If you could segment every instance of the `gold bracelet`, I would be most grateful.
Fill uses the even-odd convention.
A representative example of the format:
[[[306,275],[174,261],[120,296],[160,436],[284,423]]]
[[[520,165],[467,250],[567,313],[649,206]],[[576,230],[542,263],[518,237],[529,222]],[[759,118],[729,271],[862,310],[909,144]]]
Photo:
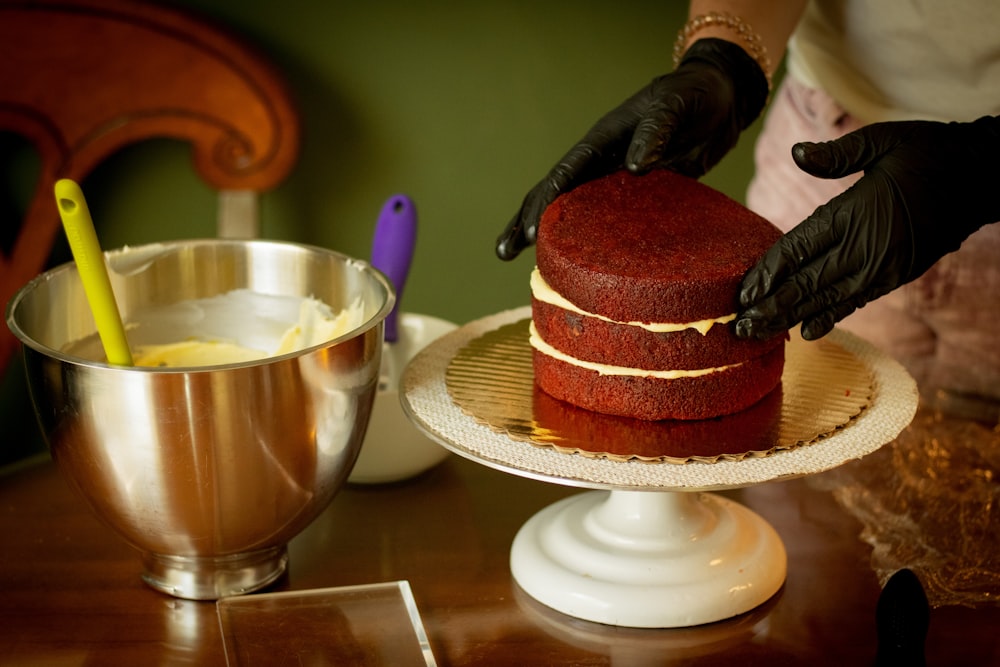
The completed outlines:
[[[770,92],[772,86],[771,73],[771,61],[766,49],[762,42],[760,37],[742,18],[726,13],[710,12],[706,14],[696,16],[688,21],[679,32],[673,48],[673,60],[675,69],[680,62],[688,42],[692,36],[705,28],[712,26],[719,26],[727,28],[735,32],[743,42],[744,48],[762,69]]]

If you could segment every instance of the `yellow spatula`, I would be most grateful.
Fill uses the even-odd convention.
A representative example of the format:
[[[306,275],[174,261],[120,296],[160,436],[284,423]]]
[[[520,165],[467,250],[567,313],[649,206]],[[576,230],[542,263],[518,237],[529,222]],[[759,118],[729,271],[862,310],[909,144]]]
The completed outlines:
[[[85,198],[78,184],[71,179],[60,179],[54,189],[57,206],[84,289],[108,362],[117,365],[131,366],[133,361],[118,307],[111,285],[105,261]]]

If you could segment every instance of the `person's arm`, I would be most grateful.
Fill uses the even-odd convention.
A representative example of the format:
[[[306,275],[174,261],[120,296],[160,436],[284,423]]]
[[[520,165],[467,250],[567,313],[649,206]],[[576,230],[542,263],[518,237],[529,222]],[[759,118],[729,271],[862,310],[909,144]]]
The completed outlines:
[[[807,0],[762,1],[758,0],[692,0],[689,5],[688,22],[682,32],[689,32],[687,39],[681,39],[678,51],[682,52],[698,39],[711,37],[729,40],[740,45],[749,52],[747,40],[740,37],[737,32],[723,22],[709,20],[706,26],[693,30],[693,22],[699,17],[722,16],[728,15],[742,23],[749,32],[747,37],[759,43],[768,63],[765,74],[771,78],[784,56],[788,40],[801,17]]]
[[[542,212],[559,195],[585,182],[624,168],[639,174],[654,168],[669,168],[697,179],[709,170],[734,146],[740,134],[757,118],[766,103],[770,90],[770,76],[776,63],[764,50],[773,48],[776,54],[784,54],[784,41],[800,15],[804,0],[789,0],[781,5],[774,1],[746,2],[694,2],[692,18],[678,36],[678,60],[674,71],[657,78],[601,118],[526,195],[519,210],[496,241],[495,251],[500,258],[509,261],[534,242]],[[670,41],[664,43],[664,59],[671,57]],[[696,20],[702,11],[707,19]],[[753,49],[755,42],[764,48]]]

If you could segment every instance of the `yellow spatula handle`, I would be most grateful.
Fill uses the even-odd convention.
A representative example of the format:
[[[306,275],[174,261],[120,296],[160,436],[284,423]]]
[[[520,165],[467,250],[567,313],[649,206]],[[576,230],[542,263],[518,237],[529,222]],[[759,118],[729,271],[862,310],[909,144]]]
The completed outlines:
[[[133,362],[115,297],[111,285],[104,256],[99,244],[88,206],[79,185],[70,179],[60,179],[55,185],[55,198],[68,241],[109,363],[130,366]]]

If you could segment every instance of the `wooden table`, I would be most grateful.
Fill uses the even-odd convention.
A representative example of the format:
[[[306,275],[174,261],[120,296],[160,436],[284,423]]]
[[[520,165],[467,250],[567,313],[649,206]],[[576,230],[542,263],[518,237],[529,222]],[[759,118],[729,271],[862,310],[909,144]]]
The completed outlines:
[[[290,572],[271,590],[296,590],[408,579],[439,665],[452,665],[856,665],[871,664],[876,649],[875,607],[881,588],[870,564],[871,548],[859,538],[860,524],[811,479],[781,481],[725,493],[759,513],[776,528],[788,548],[788,576],[784,588],[764,606],[734,619],[687,629],[645,630],[609,627],[573,619],[541,606],[521,592],[511,578],[508,563],[510,545],[517,530],[534,513],[558,499],[581,491],[505,474],[455,456],[417,479],[389,486],[344,488],[325,513],[290,544]],[[0,665],[223,665],[225,659],[215,604],[168,598],[140,582],[138,555],[88,512],[47,459],[0,477]],[[933,608],[927,650],[929,665],[1000,665],[1000,608],[950,607]]]

